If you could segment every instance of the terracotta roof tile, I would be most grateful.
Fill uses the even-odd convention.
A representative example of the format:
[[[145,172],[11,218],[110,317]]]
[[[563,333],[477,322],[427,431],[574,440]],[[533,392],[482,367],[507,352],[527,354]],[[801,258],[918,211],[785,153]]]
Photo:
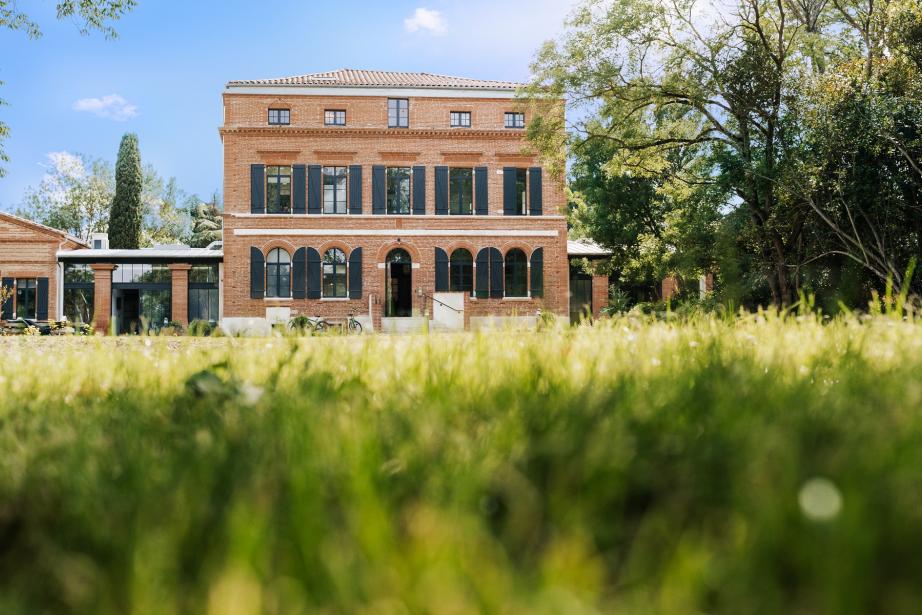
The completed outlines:
[[[513,91],[525,84],[502,81],[473,79],[425,73],[342,69],[333,71],[270,79],[229,81],[228,87],[253,86],[303,86],[350,87],[402,87],[425,88],[451,88],[505,90]]]

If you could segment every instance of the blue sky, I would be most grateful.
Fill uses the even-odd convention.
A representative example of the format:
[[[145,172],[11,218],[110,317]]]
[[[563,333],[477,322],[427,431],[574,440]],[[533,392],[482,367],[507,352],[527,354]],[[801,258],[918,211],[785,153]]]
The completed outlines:
[[[73,23],[54,20],[54,1],[20,3],[41,26],[44,37],[30,41],[23,32],[0,31],[0,95],[10,106],[0,107],[0,119],[10,125],[12,134],[3,145],[11,159],[0,182],[0,209],[15,209],[27,187],[39,183],[48,166],[48,153],[66,151],[114,161],[121,135],[129,130],[139,134],[143,162],[153,164],[163,177],[175,176],[183,189],[205,197],[222,187],[222,149],[217,130],[222,120],[221,95],[224,82],[235,79],[278,77],[343,68],[419,71],[488,79],[527,80],[531,58],[542,42],[558,35],[573,6],[573,0],[489,0],[405,2],[337,1],[332,2],[217,0],[139,0],[139,6],[116,25],[120,38],[108,42],[100,33],[81,37]]]

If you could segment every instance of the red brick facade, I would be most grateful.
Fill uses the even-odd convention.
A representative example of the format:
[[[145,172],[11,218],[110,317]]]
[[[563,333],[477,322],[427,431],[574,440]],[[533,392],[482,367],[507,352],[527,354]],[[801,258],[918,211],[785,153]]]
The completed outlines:
[[[564,189],[563,178],[542,173],[542,215],[512,216],[503,214],[503,167],[540,167],[538,157],[528,148],[523,130],[504,128],[504,112],[521,111],[510,90],[507,98],[432,96],[409,96],[409,128],[388,128],[387,95],[312,95],[310,88],[293,88],[290,93],[264,95],[230,88],[224,95],[225,123],[221,131],[224,149],[224,317],[265,317],[267,307],[286,306],[294,313],[340,318],[351,312],[363,316],[370,312],[377,327],[383,310],[385,277],[384,261],[389,251],[400,246],[412,256],[413,314],[432,314],[432,302],[424,297],[435,291],[435,247],[442,248],[449,254],[457,247],[466,247],[474,257],[481,248],[496,248],[504,255],[511,248],[521,248],[530,261],[534,249],[543,248],[544,295],[539,298],[472,298],[465,303],[465,322],[472,316],[501,315],[532,315],[540,308],[564,315],[568,312],[568,275]],[[362,299],[252,299],[250,289],[250,248],[257,247],[265,257],[272,248],[281,247],[291,254],[300,247],[312,247],[322,254],[332,246],[341,249],[348,256],[354,248],[362,247]],[[251,214],[251,168],[252,164],[283,165],[362,166],[362,214]],[[425,167],[425,215],[372,215],[372,166]],[[435,215],[435,168],[439,166],[471,168],[487,166],[488,215]],[[268,126],[267,115],[269,109],[290,109],[290,126]],[[449,117],[451,111],[471,112],[471,128],[450,128]],[[324,126],[324,110],[346,110],[346,126]]]

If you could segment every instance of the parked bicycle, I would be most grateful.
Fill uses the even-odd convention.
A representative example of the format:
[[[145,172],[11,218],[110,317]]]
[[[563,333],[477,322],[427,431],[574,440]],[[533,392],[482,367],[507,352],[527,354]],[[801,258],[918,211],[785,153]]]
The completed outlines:
[[[311,318],[305,315],[299,315],[290,319],[288,325],[289,330],[295,331],[301,333],[309,331],[313,333],[323,333],[329,329],[330,325],[325,319],[319,318]]]
[[[362,332],[362,325],[359,321],[354,318],[354,313],[350,313],[346,325],[346,329],[348,333],[361,334]]]

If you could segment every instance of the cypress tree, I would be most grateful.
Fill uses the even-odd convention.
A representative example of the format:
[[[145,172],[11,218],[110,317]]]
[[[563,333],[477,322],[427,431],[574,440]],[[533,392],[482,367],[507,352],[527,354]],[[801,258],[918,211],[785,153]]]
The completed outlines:
[[[115,173],[116,187],[111,208],[108,231],[110,248],[115,249],[136,249],[140,247],[142,220],[142,204],[141,200],[142,184],[141,162],[137,135],[128,132],[122,138],[119,150]]]

